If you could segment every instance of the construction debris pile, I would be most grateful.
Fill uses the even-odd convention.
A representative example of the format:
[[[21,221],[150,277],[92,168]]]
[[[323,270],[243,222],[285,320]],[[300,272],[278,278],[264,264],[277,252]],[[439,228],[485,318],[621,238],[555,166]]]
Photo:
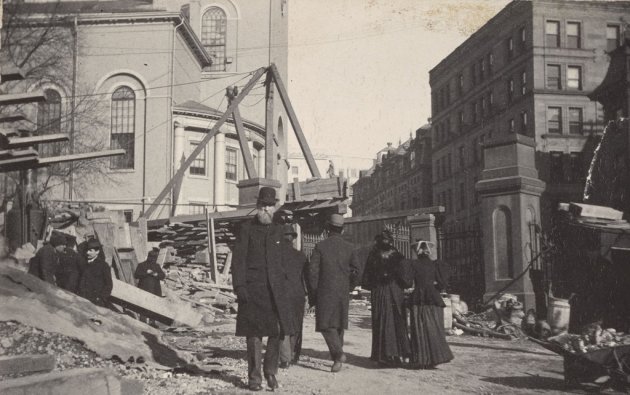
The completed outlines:
[[[630,345],[630,335],[618,332],[613,328],[602,329],[599,325],[595,324],[586,327],[581,334],[575,334],[565,333],[548,338],[547,341],[560,345],[565,351],[575,354],[583,354],[589,352],[606,348],[615,347],[621,345]]]

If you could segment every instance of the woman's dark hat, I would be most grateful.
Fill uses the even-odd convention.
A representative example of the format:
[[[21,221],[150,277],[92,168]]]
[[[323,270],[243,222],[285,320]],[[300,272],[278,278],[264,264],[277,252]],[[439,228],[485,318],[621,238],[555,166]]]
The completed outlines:
[[[56,232],[53,232],[50,237],[49,243],[54,247],[56,247],[60,245],[66,245],[66,239],[64,235],[60,233]]]
[[[257,202],[258,206],[272,206],[276,204],[278,200],[276,197],[276,192],[274,188],[268,187],[262,187],[259,191]]]

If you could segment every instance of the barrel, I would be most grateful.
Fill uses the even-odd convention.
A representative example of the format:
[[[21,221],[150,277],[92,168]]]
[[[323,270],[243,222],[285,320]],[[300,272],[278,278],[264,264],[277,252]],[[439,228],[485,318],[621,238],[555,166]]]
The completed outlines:
[[[448,297],[443,297],[443,300],[445,304],[445,307],[443,308],[444,322],[444,329],[447,331],[451,329],[453,325],[452,320],[452,316],[451,299]]]
[[[568,330],[569,326],[570,312],[570,305],[567,299],[562,299],[551,297],[549,299],[547,313],[547,321],[551,329],[553,334],[557,334]]]
[[[450,298],[451,304],[451,308],[453,312],[456,311],[460,311],[460,295],[456,294],[450,294],[448,295]]]

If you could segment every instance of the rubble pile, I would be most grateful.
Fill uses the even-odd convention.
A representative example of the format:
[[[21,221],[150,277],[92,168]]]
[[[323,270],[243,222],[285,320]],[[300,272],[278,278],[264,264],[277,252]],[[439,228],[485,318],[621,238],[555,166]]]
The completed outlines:
[[[186,392],[186,388],[196,393],[207,391],[213,392],[232,389],[235,385],[223,377],[223,372],[240,371],[245,372],[244,361],[225,358],[210,351],[203,352],[207,345],[211,343],[216,347],[238,349],[244,348],[241,344],[222,345],[220,334],[199,333],[192,339],[200,339],[195,345],[198,352],[194,361],[195,365],[177,368],[169,368],[139,359],[124,361],[115,358],[107,359],[90,350],[80,341],[60,334],[47,332],[15,321],[0,321],[0,356],[33,355],[52,355],[55,359],[55,372],[78,368],[104,368],[114,370],[118,375],[143,382],[145,393],[160,395]],[[188,347],[182,347],[183,338],[171,332],[167,338],[173,347],[193,349],[192,344]],[[26,375],[23,373],[0,376],[1,381]],[[186,332],[187,337],[192,335]]]
[[[614,347],[621,345],[630,345],[630,334],[626,334],[619,332],[612,328],[603,329],[598,325],[588,327],[580,334],[575,334],[565,333],[546,339],[550,342],[558,344],[565,351],[575,354],[583,354],[596,350]]]
[[[231,314],[237,311],[236,297],[232,290],[232,286],[227,283],[229,282],[219,273],[219,281],[213,281],[210,268],[204,265],[182,263],[178,264],[169,264],[165,265],[165,269],[166,277],[165,282],[166,288],[179,298],[190,302],[195,306],[200,306],[215,313]]]

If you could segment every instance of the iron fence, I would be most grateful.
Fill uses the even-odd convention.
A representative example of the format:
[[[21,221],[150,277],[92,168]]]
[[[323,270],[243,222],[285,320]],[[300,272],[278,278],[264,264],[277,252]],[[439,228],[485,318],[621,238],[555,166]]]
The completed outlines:
[[[469,231],[438,233],[438,258],[442,261],[446,263],[450,270],[449,275],[449,284],[448,291],[460,294],[466,300],[473,301],[482,299],[485,288],[483,253],[481,232],[477,230]]]

